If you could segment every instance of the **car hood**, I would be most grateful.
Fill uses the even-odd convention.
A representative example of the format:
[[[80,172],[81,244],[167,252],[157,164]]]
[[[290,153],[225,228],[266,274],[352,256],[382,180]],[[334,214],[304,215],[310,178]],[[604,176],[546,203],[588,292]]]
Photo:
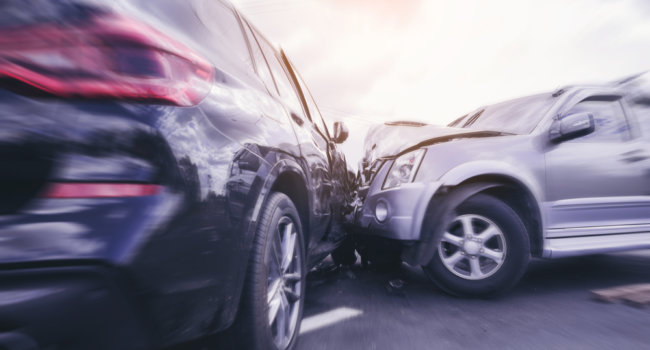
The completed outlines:
[[[467,129],[415,123],[402,124],[398,123],[387,123],[371,127],[365,138],[364,145],[364,155],[362,161],[362,167],[364,168],[373,163],[376,159],[383,158],[390,158],[410,149],[436,143],[448,141],[459,138],[471,138],[510,135],[502,132],[474,129]]]

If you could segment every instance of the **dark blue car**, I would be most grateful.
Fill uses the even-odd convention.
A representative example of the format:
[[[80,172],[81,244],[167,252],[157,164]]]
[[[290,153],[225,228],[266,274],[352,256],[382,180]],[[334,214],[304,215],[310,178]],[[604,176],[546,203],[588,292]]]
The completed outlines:
[[[351,189],[345,159],[336,146],[347,138],[347,129],[341,123],[325,123],[303,81],[284,54],[278,51],[230,5],[218,0],[82,0],[44,1],[0,0],[0,349],[145,349],[165,347],[230,328],[239,348],[288,349],[295,345],[301,317],[307,269],[327,255],[345,238],[339,222]]]

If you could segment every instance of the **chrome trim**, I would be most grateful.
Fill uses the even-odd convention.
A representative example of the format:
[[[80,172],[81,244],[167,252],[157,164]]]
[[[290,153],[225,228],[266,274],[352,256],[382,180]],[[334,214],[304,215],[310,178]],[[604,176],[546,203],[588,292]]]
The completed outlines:
[[[551,203],[551,207],[561,210],[584,209],[588,208],[592,209],[622,207],[628,207],[645,206],[650,203],[650,196],[618,196],[616,197],[604,197],[582,198],[559,200]]]
[[[604,253],[629,250],[644,249],[650,248],[650,232],[637,233],[606,235],[547,239],[545,242],[543,257],[552,259],[565,257]]]
[[[630,234],[650,232],[650,224],[635,224],[633,225],[617,225],[605,226],[583,227],[564,228],[554,229],[546,229],[546,239],[569,238],[574,238],[582,236],[616,235],[621,234]]]

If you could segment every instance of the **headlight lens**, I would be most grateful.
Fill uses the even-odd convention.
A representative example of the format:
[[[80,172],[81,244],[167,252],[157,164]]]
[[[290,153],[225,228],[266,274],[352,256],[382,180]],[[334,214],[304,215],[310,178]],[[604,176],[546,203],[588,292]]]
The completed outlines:
[[[397,158],[395,160],[392,165],[384,182],[383,189],[388,189],[398,187],[402,184],[412,182],[421,161],[425,153],[425,149],[420,149],[404,154]]]

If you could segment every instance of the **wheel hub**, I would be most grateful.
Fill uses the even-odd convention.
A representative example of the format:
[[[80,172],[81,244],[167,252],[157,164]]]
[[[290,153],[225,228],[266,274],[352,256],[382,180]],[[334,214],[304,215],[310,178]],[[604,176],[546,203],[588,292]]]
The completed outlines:
[[[465,253],[472,256],[478,254],[482,246],[479,242],[472,240],[467,240],[463,245],[463,249]]]

